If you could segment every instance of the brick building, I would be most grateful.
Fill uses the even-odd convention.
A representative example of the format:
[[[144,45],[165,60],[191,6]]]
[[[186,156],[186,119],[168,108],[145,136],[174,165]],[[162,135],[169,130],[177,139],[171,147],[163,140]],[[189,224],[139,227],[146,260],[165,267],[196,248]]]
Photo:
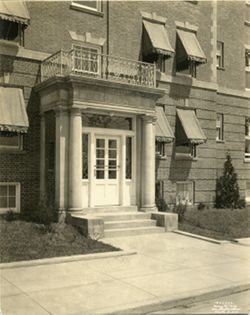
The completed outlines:
[[[227,151],[231,154],[238,177],[241,197],[250,202],[250,81],[249,77],[250,35],[250,7],[248,2],[184,1],[98,1],[37,1],[17,2],[1,1],[0,6],[0,163],[0,208],[2,212],[10,208],[18,211],[32,208],[44,194],[61,209],[72,210],[88,209],[93,212],[99,207],[133,207],[139,210],[150,211],[155,210],[155,195],[163,197],[169,205],[183,201],[195,205],[201,203],[214,204],[216,179],[221,174]]]

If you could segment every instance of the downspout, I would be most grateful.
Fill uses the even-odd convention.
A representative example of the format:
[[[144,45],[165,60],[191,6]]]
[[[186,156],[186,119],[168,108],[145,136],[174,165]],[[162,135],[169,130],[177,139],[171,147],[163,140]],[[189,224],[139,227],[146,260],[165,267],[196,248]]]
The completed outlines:
[[[106,20],[107,24],[106,35],[107,39],[106,44],[107,42],[106,46],[107,44],[106,48],[107,46],[106,50],[106,54],[109,55],[109,43],[110,45],[109,40],[110,35],[109,32],[110,34],[109,18],[109,0],[107,0],[106,5],[106,10],[107,22]]]

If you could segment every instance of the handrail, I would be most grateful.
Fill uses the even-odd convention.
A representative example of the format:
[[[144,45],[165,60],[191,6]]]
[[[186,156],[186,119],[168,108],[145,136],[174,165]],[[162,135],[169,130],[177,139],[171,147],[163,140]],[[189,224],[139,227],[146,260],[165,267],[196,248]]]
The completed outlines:
[[[66,76],[64,75],[72,74],[80,76],[92,76],[113,81],[121,81],[126,83],[144,86],[155,87],[156,85],[156,69],[155,64],[145,63],[146,62],[132,60],[127,58],[101,54],[86,49],[79,46],[79,49],[75,48],[69,51],[60,50],[43,60],[41,66],[41,82],[57,75]]]

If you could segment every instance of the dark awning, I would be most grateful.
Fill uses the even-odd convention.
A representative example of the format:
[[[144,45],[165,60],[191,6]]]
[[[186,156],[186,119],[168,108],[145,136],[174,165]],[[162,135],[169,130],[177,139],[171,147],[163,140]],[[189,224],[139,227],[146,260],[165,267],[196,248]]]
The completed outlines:
[[[2,131],[19,132],[23,133],[27,132],[28,126],[29,126],[27,113],[22,90],[17,88],[0,87],[0,130]]]
[[[25,3],[22,1],[0,1],[0,18],[2,19],[20,23],[28,25],[29,23],[30,18],[28,10]]]
[[[181,130],[177,129],[178,135],[178,137],[176,134],[176,143],[182,145],[187,143],[188,142],[196,145],[204,143],[207,139],[201,127],[197,118],[194,110],[177,109],[177,114],[184,132],[184,134],[182,134]]]
[[[144,27],[148,36],[149,42],[150,40],[150,45],[146,45],[146,50],[150,53],[154,53],[161,54],[167,56],[171,56],[175,53],[169,41],[168,35],[166,29],[164,25],[156,22],[151,22],[147,20],[143,20]]]
[[[157,118],[156,127],[156,141],[163,142],[172,142],[174,139],[174,135],[171,128],[166,116],[162,107],[157,106],[156,109]]]
[[[177,32],[179,39],[181,42],[184,48],[188,59],[192,60],[198,63],[206,63],[207,61],[206,57],[199,43],[195,33],[187,30],[188,31],[178,29]]]

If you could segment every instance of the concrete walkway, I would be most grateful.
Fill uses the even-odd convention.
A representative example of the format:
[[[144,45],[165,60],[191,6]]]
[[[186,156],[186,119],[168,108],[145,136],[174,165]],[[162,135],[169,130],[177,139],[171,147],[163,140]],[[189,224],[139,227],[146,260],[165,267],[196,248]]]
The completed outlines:
[[[117,313],[123,310],[131,315],[133,309],[139,314],[160,310],[160,303],[164,306],[178,303],[180,299],[209,294],[216,291],[221,293],[230,294],[232,289],[238,286],[247,287],[250,283],[250,247],[241,245],[227,244],[219,245],[191,238],[173,233],[164,233],[120,238],[104,239],[107,242],[125,249],[136,249],[138,254],[134,255],[55,264],[6,269],[1,270],[1,306],[3,315],[43,315],[47,314],[60,315],[77,315],[103,313]]]

